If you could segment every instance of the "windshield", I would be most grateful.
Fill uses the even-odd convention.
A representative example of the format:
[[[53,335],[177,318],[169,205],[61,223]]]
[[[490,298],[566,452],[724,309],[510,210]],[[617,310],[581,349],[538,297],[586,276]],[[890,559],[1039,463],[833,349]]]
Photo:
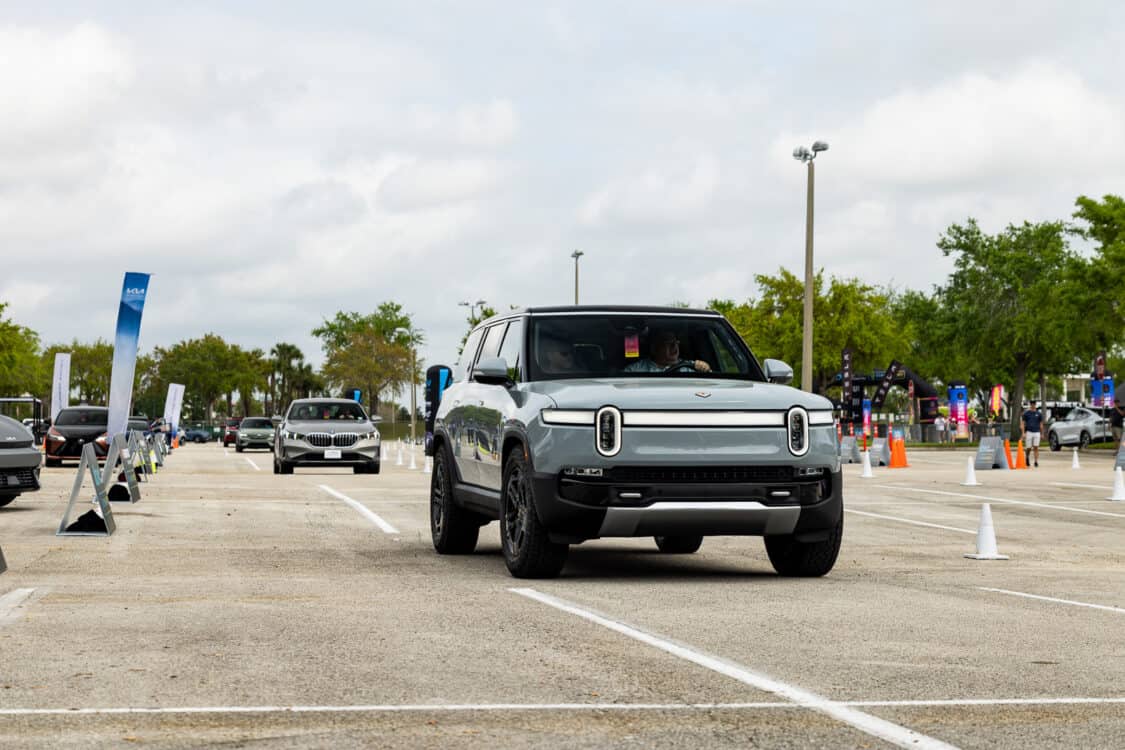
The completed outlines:
[[[314,402],[310,403],[294,404],[288,416],[289,420],[308,421],[330,420],[349,421],[358,421],[365,420],[366,416],[362,408],[358,403],[348,402],[341,403],[337,402],[325,402],[321,403]]]
[[[533,317],[531,323],[528,364],[532,381],[570,378],[675,376],[680,377],[719,377],[763,381],[765,377],[753,355],[725,320],[720,317],[667,316],[606,313],[602,315],[569,315]]]
[[[86,409],[77,408],[73,409],[62,409],[59,413],[57,418],[54,424],[60,426],[73,426],[77,425],[100,426],[106,426],[108,419],[108,413],[106,409]]]
[[[246,429],[255,428],[259,429],[266,428],[272,428],[272,423],[269,419],[261,418],[247,418],[242,421],[241,426],[242,429]]]

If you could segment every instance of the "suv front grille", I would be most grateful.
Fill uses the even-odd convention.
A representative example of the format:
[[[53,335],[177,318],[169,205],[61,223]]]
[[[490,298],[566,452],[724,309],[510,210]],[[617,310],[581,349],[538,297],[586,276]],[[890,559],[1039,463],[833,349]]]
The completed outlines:
[[[28,468],[13,470],[5,470],[0,473],[0,489],[37,489],[39,485],[34,469]]]
[[[668,467],[613,467],[605,472],[605,481],[612,483],[662,484],[728,483],[771,483],[801,481],[810,483],[819,480],[819,476],[798,476],[794,466],[763,466]]]
[[[334,435],[333,442],[334,446],[341,447],[349,447],[355,444],[358,439],[358,433],[337,433]]]

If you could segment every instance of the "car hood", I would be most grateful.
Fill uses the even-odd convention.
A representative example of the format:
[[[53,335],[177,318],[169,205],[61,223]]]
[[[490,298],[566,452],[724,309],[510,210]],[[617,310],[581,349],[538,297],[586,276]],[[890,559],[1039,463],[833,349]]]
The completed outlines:
[[[6,417],[0,416],[0,450],[7,449],[31,447],[33,441],[33,437],[26,427],[12,419]]]
[[[530,392],[547,396],[560,408],[575,408],[594,409],[609,405],[625,410],[710,410],[717,411],[740,410],[776,410],[799,406],[809,409],[822,410],[832,409],[829,399],[787,386],[769,383],[711,378],[656,378],[586,379],[543,381],[522,386]]]
[[[369,432],[375,430],[375,426],[369,421],[355,422],[339,422],[332,420],[291,420],[284,423],[284,428],[298,433],[321,432],[332,434],[340,433]]]

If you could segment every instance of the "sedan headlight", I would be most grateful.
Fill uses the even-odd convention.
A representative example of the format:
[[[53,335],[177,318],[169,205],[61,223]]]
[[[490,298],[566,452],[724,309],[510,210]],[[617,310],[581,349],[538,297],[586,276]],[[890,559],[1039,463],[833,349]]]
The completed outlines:
[[[285,439],[296,440],[302,440],[305,438],[302,434],[292,431],[287,430],[283,432],[283,436]]]

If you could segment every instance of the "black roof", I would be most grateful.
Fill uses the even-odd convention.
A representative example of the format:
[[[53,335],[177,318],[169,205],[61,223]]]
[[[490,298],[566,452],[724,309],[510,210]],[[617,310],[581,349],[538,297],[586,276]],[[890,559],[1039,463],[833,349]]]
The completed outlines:
[[[600,312],[656,315],[665,314],[715,316],[721,316],[721,314],[713,310],[667,306],[594,305],[564,305],[562,306],[540,306],[520,308],[499,313],[478,323],[476,327],[482,326],[490,321],[518,315],[527,315],[565,313],[569,312],[580,313],[593,313]]]

